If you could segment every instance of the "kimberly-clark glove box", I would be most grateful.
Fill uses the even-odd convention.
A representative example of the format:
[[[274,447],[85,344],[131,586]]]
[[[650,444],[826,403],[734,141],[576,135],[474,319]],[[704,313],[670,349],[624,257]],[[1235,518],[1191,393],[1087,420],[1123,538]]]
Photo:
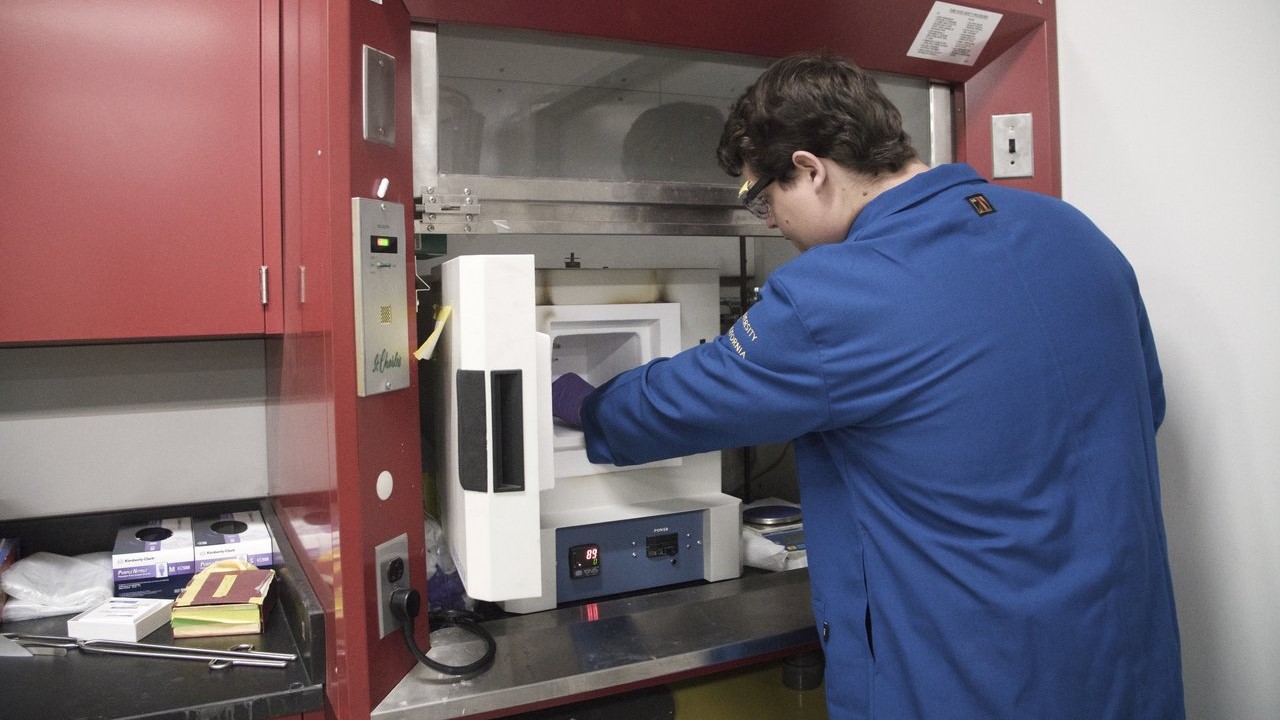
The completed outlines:
[[[118,532],[112,555],[113,577],[116,597],[152,597],[173,599],[177,597],[195,572],[194,542],[190,518],[171,518],[122,527]]]
[[[220,560],[242,560],[262,569],[269,568],[277,564],[278,551],[266,524],[259,511],[246,511],[193,519],[192,523],[194,546],[195,572],[199,571]]]

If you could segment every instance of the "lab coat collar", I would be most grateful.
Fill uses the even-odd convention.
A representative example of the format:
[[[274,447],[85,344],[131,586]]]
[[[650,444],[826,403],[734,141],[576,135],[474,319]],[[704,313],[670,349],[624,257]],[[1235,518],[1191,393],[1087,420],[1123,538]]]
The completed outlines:
[[[888,216],[915,205],[951,187],[964,184],[983,184],[987,183],[969,164],[953,163],[939,166],[915,176],[903,183],[884,192],[869,202],[858,215],[850,229],[847,240],[856,240],[859,231]]]

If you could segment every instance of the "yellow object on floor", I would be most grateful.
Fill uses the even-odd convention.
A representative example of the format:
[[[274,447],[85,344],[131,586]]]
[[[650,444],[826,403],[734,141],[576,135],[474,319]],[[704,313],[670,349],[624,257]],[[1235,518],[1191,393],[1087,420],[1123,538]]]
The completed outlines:
[[[790,689],[783,684],[783,663],[779,661],[671,684],[675,705],[675,720],[752,720],[756,718],[771,720],[827,720],[824,687],[800,691]]]

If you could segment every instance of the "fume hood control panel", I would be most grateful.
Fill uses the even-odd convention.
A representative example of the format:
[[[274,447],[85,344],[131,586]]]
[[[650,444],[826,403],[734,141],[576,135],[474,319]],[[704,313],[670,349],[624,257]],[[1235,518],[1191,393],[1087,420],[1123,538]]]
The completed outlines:
[[[410,387],[409,359],[410,351],[407,284],[405,216],[403,204],[366,198],[353,198],[353,265],[357,375],[357,395],[361,397]]]

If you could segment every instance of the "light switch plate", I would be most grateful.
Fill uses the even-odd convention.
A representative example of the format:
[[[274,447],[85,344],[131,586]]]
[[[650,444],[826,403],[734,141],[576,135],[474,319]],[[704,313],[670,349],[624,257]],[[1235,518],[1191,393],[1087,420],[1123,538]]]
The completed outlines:
[[[394,147],[396,143],[395,112],[395,57],[366,45],[363,49],[363,81],[362,102],[363,138],[368,141]]]
[[[1032,115],[1028,113],[992,115],[993,178],[1033,177],[1034,173],[1034,161],[1032,135]]]

